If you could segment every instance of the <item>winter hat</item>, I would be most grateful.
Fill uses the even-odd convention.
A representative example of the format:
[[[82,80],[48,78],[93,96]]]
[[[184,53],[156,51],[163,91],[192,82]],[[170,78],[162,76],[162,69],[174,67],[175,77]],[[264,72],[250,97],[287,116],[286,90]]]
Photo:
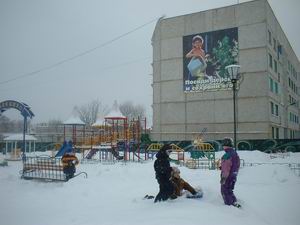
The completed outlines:
[[[168,152],[171,152],[172,150],[172,146],[169,144],[165,144],[161,147],[160,151],[163,152],[164,152],[168,154]]]
[[[165,151],[169,149],[172,149],[172,146],[169,144],[164,144],[160,149],[160,151]]]
[[[224,145],[222,146],[233,147],[233,142],[232,138],[228,137],[225,137],[223,140],[222,144]]]
[[[169,156],[171,151],[172,151],[172,146],[168,144],[164,144],[160,149],[156,156],[158,158],[167,158]]]

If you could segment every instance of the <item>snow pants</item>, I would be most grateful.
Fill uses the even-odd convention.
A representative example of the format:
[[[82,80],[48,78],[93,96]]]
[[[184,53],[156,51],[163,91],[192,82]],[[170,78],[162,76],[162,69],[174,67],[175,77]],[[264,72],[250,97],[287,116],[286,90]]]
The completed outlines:
[[[71,165],[73,166],[67,166],[63,168],[63,171],[66,176],[66,180],[68,180],[74,177],[75,171],[76,173],[75,165]]]
[[[231,205],[236,202],[236,198],[233,192],[237,177],[235,176],[229,176],[226,180],[224,184],[221,185],[221,193],[225,204],[227,205]]]
[[[169,180],[158,180],[159,186],[159,192],[155,198],[154,202],[162,201],[166,201],[167,199],[172,198],[174,191],[174,187],[171,181]]]

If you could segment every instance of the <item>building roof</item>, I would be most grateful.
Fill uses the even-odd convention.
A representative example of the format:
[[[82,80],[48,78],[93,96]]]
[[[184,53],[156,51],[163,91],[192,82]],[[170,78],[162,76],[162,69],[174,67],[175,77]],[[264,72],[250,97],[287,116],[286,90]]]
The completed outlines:
[[[120,111],[117,101],[114,101],[114,103],[112,109],[105,117],[105,119],[123,119],[123,120],[127,119],[127,117],[123,115]]]
[[[70,118],[66,120],[63,124],[66,125],[85,125],[85,124],[81,119],[77,117],[71,116]]]
[[[113,110],[109,113],[109,114],[105,116],[105,119],[127,119],[127,117],[126,117],[117,109]]]
[[[11,135],[10,135],[4,138],[4,141],[22,141],[23,139],[23,134],[13,134]],[[36,138],[32,135],[27,135],[26,133],[25,138],[25,140],[28,141],[35,141],[38,139]]]

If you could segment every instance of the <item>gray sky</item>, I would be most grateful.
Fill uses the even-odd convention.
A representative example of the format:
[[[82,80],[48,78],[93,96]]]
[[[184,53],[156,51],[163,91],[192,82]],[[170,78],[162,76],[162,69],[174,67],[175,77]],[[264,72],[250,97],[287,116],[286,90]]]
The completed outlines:
[[[101,45],[146,23],[163,15],[171,17],[234,4],[237,0],[155,0],[148,1],[134,0],[105,1],[101,0],[0,0],[0,101],[11,99],[24,102],[30,105],[35,115],[33,122],[45,122],[51,119],[57,119],[66,120],[71,114],[74,106],[88,103],[96,99],[107,105],[112,106],[115,99],[120,103],[129,100],[136,104],[141,104],[145,106],[148,118],[152,116],[152,90],[151,86],[152,80],[152,53],[151,38],[155,26],[154,22],[114,42],[73,60],[47,70],[25,78],[5,83],[1,83],[21,75],[30,73],[49,66]],[[299,24],[300,18],[300,0],[268,0],[298,58],[300,58]],[[10,110],[4,114],[10,118],[14,118],[20,113]]]

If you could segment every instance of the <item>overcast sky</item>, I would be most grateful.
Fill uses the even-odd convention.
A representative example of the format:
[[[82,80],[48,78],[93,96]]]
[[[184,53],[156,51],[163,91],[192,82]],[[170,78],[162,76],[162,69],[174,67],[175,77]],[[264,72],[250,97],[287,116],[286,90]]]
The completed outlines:
[[[111,43],[101,47],[104,44],[138,27],[162,16],[171,17],[234,4],[237,0],[130,0],[109,1],[97,0],[0,0],[0,102],[10,99],[27,103],[35,114],[33,122],[46,122],[50,119],[66,120],[70,116],[75,105],[82,105],[98,98],[105,105],[112,106],[115,99],[119,104],[129,100],[136,104],[141,104],[145,106],[148,117],[152,117],[152,90],[151,86],[152,80],[152,52],[151,39],[156,21]],[[291,44],[298,58],[300,57],[300,30],[299,26],[300,16],[300,0],[268,0],[271,6]],[[14,78],[45,68],[89,50],[98,47],[94,51],[59,65],[24,78],[6,82]],[[14,118],[20,113],[10,110],[4,114],[10,118]]]

